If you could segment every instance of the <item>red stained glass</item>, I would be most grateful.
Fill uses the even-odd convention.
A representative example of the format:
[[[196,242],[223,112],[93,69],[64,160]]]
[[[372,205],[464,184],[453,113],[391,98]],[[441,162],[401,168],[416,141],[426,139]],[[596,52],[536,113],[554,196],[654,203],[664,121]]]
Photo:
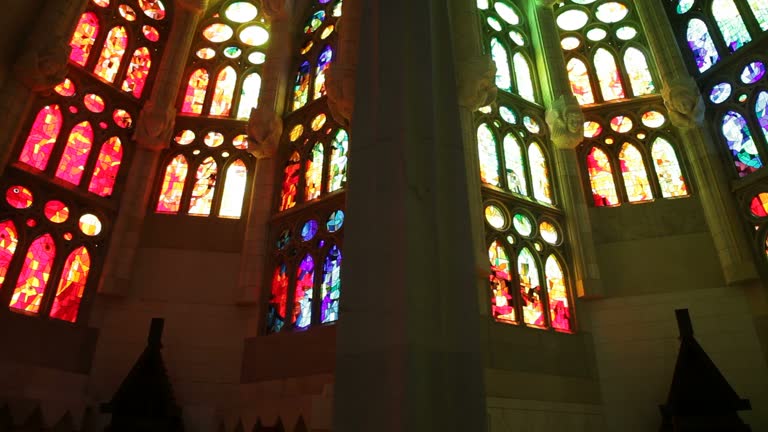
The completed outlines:
[[[10,303],[10,308],[21,311],[33,313],[37,313],[47,284],[55,257],[55,247],[53,239],[48,233],[39,237],[30,245]]]
[[[73,96],[76,92],[76,88],[74,84],[70,79],[66,78],[65,80],[54,88],[54,91],[62,96],[69,97]]]
[[[31,192],[26,187],[15,185],[17,186],[11,186],[6,192],[6,200],[9,205],[17,209],[25,209],[30,207],[33,203],[33,196]]]
[[[76,321],[80,304],[82,298],[91,264],[89,253],[85,247],[80,247],[71,253],[66,260],[50,314],[51,318],[72,322]]]
[[[132,119],[129,113],[122,109],[118,109],[113,112],[113,119],[116,125],[121,128],[129,128],[132,124]]]
[[[79,184],[92,146],[93,136],[93,131],[91,125],[86,121],[77,125],[72,129],[58,167],[56,173],[56,177],[75,185]]]
[[[125,79],[121,87],[123,91],[130,92],[133,96],[137,98],[141,97],[151,65],[151,59],[149,51],[146,47],[141,47],[134,52],[130,63],[127,72]]]
[[[97,16],[94,13],[88,12],[81,16],[70,43],[72,50],[69,59],[81,66],[85,66],[99,30],[99,25]]]
[[[114,82],[127,47],[127,34],[124,27],[119,26],[111,29],[107,36],[104,47],[95,67],[94,73],[110,83]]]
[[[580,105],[590,104],[595,102],[593,93],[588,74],[588,70],[583,61],[577,58],[571,58],[567,64],[567,70],[572,92]]]
[[[550,315],[552,326],[555,330],[570,332],[572,329],[570,317],[571,317],[571,309],[569,305],[568,296],[565,281],[565,277],[559,261],[554,255],[550,255],[547,260],[545,266],[545,271],[549,301]]]
[[[40,170],[45,170],[53,148],[58,137],[62,124],[62,115],[58,105],[50,105],[43,108],[37,115],[19,158],[20,162],[24,163]]]
[[[544,309],[538,268],[533,256],[528,248],[523,248],[519,254],[518,259],[518,274],[520,281],[520,292],[522,300],[522,309],[524,322],[529,325],[542,328],[546,326]]]
[[[311,154],[310,153],[311,158],[305,162],[305,201],[308,201],[316,199],[320,197],[321,190],[322,176],[324,161],[324,151],[322,143],[317,143],[313,148]]]
[[[613,177],[611,164],[606,153],[596,147],[591,150],[587,157],[587,164],[594,202],[596,206],[611,206],[619,204],[618,198]]]
[[[272,333],[279,332],[285,324],[287,302],[288,284],[289,282],[286,264],[281,264],[276,267],[273,275],[271,287],[271,296],[269,301],[267,321],[267,332]]]
[[[650,186],[646,170],[642,156],[635,146],[625,142],[619,155],[619,160],[622,174],[628,198],[630,202],[646,201],[653,199],[653,195]]]
[[[312,316],[312,306],[315,268],[314,261],[311,255],[307,254],[301,262],[298,269],[292,317],[292,321],[297,329],[305,329],[311,324]]]
[[[294,152],[286,165],[284,172],[284,177],[282,185],[280,211],[290,209],[296,205],[296,197],[298,189],[300,165],[300,157],[298,152]]]
[[[65,222],[68,218],[70,212],[67,206],[63,202],[56,200],[46,202],[44,209],[44,216],[52,222],[57,223],[61,223]]]
[[[144,25],[142,28],[142,31],[145,37],[152,42],[157,42],[160,38],[159,32],[153,27],[148,25]]]
[[[178,155],[167,166],[157,206],[156,211],[160,213],[177,213],[179,209],[185,181],[188,169],[188,165],[186,160],[183,155]]]
[[[768,217],[768,193],[762,192],[753,197],[751,201],[750,208],[752,214],[756,217]]]
[[[15,226],[12,221],[8,220],[0,222],[0,287],[2,287],[11,261],[18,245],[18,236]]]
[[[233,95],[237,84],[237,74],[233,68],[229,66],[221,70],[218,75],[210,110],[210,114],[217,116],[227,116],[231,113]]]
[[[118,137],[110,137],[102,146],[93,172],[88,191],[104,197],[112,195],[115,183],[120,167],[123,152],[121,142]]]
[[[188,86],[185,95],[181,112],[186,113],[199,114],[201,113],[207,90],[209,78],[208,72],[204,69],[199,69],[193,72],[188,82]]]
[[[516,315],[513,298],[510,292],[511,275],[509,265],[509,261],[507,253],[499,241],[495,241],[490,247],[488,252],[491,265],[490,285],[491,291],[491,304],[492,314],[495,320],[502,322],[512,323],[516,323]]]
[[[103,98],[95,94],[87,94],[84,98],[84,104],[86,108],[90,111],[96,113],[100,113],[104,111],[105,105]]]
[[[189,214],[206,216],[210,214],[212,204],[215,191],[217,172],[217,165],[215,161],[212,157],[208,157],[198,166],[195,184],[191,194],[189,210]]]

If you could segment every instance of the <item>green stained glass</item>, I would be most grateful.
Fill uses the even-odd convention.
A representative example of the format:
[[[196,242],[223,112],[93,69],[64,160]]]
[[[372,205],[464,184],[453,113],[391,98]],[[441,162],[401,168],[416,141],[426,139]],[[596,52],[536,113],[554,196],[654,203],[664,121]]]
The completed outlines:
[[[492,38],[490,44],[492,58],[496,66],[495,83],[499,89],[511,92],[512,88],[511,76],[509,67],[508,54],[506,49],[497,38]]]
[[[748,3],[762,31],[768,30],[768,3],[764,0],[748,0]]]
[[[751,41],[751,37],[739,12],[733,0],[714,0],[712,4],[712,12],[725,42],[729,49],[734,52]]]

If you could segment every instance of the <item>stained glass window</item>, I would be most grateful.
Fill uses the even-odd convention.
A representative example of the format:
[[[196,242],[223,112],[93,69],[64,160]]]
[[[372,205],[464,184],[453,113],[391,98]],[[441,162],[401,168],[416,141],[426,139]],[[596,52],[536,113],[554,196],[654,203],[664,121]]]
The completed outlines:
[[[491,303],[492,315],[494,319],[501,322],[516,323],[516,313],[514,301],[510,289],[512,278],[507,252],[499,241],[495,241],[489,248],[489,257],[491,265],[490,285],[491,293]]]
[[[0,287],[2,287],[10,265],[11,261],[14,256],[18,243],[18,236],[15,225],[9,219],[4,221],[0,222]]]
[[[312,322],[312,309],[313,299],[315,266],[314,261],[311,255],[306,255],[303,260],[299,263],[297,274],[296,286],[294,298],[293,315],[293,323],[297,329],[306,329]]]
[[[100,196],[106,197],[112,195],[122,159],[123,150],[121,140],[117,137],[112,137],[103,143],[92,175],[88,190]]]
[[[248,172],[245,163],[241,160],[236,160],[227,168],[225,181],[225,185],[220,209],[219,216],[223,217],[238,218],[241,216],[244,197],[247,184]]]
[[[619,160],[625,187],[629,201],[634,202],[651,200],[653,197],[644,162],[641,154],[634,145],[628,143],[624,143],[619,154]]]
[[[285,324],[286,320],[287,295],[289,282],[288,279],[287,266],[284,264],[279,264],[275,269],[272,279],[271,288],[271,295],[269,301],[267,317],[267,333],[279,332]]]
[[[208,85],[209,77],[207,70],[203,69],[198,69],[192,73],[189,79],[181,111],[183,113],[200,114],[204,103]]]
[[[596,52],[594,58],[596,73],[600,87],[602,96],[605,101],[624,98],[625,94],[623,88],[621,77],[614,57],[609,51],[603,48],[599,48]]]
[[[517,137],[513,133],[508,133],[505,137],[503,142],[504,150],[504,156],[506,167],[507,185],[510,191],[522,195],[528,195],[525,164],[521,145]]]
[[[693,18],[689,21],[687,33],[687,39],[689,47],[692,52],[699,71],[703,72],[709,69],[720,60],[720,57],[711,36],[706,24],[702,20]]]
[[[141,97],[151,65],[151,57],[147,47],[141,47],[135,51],[131,59],[125,79],[122,85],[122,90],[129,92],[135,97],[137,98]]]
[[[731,51],[735,51],[751,41],[751,37],[739,12],[733,0],[712,0],[712,15],[715,19],[724,40],[726,44]]]
[[[213,98],[211,103],[210,114],[217,116],[228,116],[230,113],[233,101],[234,94],[237,83],[237,75],[235,71],[231,66],[227,66],[219,72],[214,91]]]
[[[733,156],[734,163],[740,177],[750,174],[761,168],[763,164],[759,154],[751,131],[746,120],[740,113],[734,111],[730,111],[723,116],[721,126],[721,131]]]
[[[638,96],[655,93],[656,89],[653,79],[650,73],[644,53],[635,47],[628,47],[623,56],[625,69],[629,78],[633,95]]]
[[[104,47],[98,60],[95,68],[94,73],[110,83],[114,82],[119,69],[128,44],[128,37],[125,27],[119,26],[110,30],[107,36]]]
[[[330,67],[333,56],[333,51],[330,46],[326,46],[319,56],[317,64],[314,82],[314,88],[313,99],[318,99],[326,94],[325,82],[326,80],[326,73]]]
[[[183,155],[178,155],[171,160],[166,167],[156,210],[161,213],[178,213],[181,203],[181,199],[189,165]]]
[[[571,86],[571,89],[578,102],[582,105],[594,103],[595,99],[593,93],[587,68],[585,64],[581,59],[574,57],[569,60],[567,64],[567,71]]]
[[[483,182],[499,187],[499,171],[496,140],[490,127],[486,124],[483,124],[478,127],[477,133],[478,147],[480,158],[480,175]]]
[[[653,143],[651,152],[663,197],[667,198],[684,196],[688,195],[688,189],[684,178],[675,152],[670,143],[663,137],[657,137]]]
[[[85,247],[81,246],[70,254],[65,262],[61,277],[56,291],[53,305],[50,314],[52,318],[71,322],[75,322],[77,317],[81,300],[83,295],[91,265],[90,255]]]
[[[72,50],[70,55],[70,59],[81,66],[85,66],[99,31],[99,23],[96,14],[91,12],[86,12],[81,17],[78,23],[70,43]]]
[[[32,313],[38,313],[49,278],[56,254],[56,248],[53,239],[50,234],[44,234],[32,242],[27,251],[10,304],[11,309]]]
[[[62,124],[62,114],[58,105],[50,105],[42,108],[38,113],[35,119],[22,150],[19,161],[40,170],[45,170],[52,151],[58,137]]]
[[[541,202],[552,204],[553,200],[548,165],[546,158],[543,153],[540,146],[536,143],[532,143],[529,147],[528,151],[533,193],[534,198]]]
[[[188,214],[206,216],[210,214],[216,185],[216,181],[218,172],[217,165],[213,157],[208,157],[199,164],[197,170],[195,183],[192,189]]]
[[[614,181],[611,163],[606,153],[595,146],[589,153],[587,157],[587,164],[594,202],[596,206],[611,206],[619,204],[619,202]]]
[[[323,281],[321,287],[321,293],[322,297],[321,306],[321,323],[328,323],[338,321],[339,309],[340,288],[341,282],[340,276],[342,256],[338,247],[334,245],[330,249],[326,257],[323,269]]]
[[[549,300],[550,318],[553,329],[567,332],[572,330],[571,317],[571,310],[568,292],[565,283],[565,277],[562,266],[556,255],[551,255],[546,259],[545,271],[547,286],[547,292]]]
[[[89,122],[85,121],[75,126],[72,130],[67,141],[65,148],[56,172],[56,177],[75,185],[79,184],[81,178],[92,146],[93,136],[93,130]]]
[[[333,192],[342,189],[346,183],[347,167],[348,135],[343,129],[339,129],[331,143],[331,148],[330,165],[328,183],[328,192]]]

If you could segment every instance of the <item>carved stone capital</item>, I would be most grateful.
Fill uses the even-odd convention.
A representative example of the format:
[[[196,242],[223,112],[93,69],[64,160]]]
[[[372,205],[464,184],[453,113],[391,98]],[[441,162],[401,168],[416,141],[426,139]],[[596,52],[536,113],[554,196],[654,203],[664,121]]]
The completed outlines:
[[[354,108],[355,92],[355,79],[356,69],[352,67],[340,64],[336,64],[327,72],[326,83],[328,108],[333,118],[344,128],[348,128],[350,124]]]
[[[158,106],[153,100],[149,100],[144,106],[139,116],[136,129],[134,133],[134,138],[138,146],[143,149],[158,152],[168,147],[171,139],[175,122],[176,111],[173,105],[167,106]]]
[[[288,13],[287,0],[262,0],[262,10],[267,17],[272,20],[279,19],[287,18]]]
[[[32,49],[26,50],[18,60],[14,66],[14,71],[18,80],[31,90],[38,93],[45,94],[50,93],[53,88],[64,80],[68,72],[68,68],[67,64],[71,49],[68,43],[64,41],[58,41],[54,43],[44,45],[39,49]]]
[[[207,0],[175,0],[175,4],[177,8],[187,10],[196,13],[202,13],[207,9],[209,1]]]
[[[283,122],[281,117],[269,109],[260,108],[252,109],[247,126],[248,142],[248,148],[249,152],[259,159],[264,159],[273,158],[276,153],[283,130]]]
[[[459,104],[473,112],[481,107],[491,104],[496,99],[497,93],[497,88],[495,83],[496,67],[490,56],[483,55],[461,60],[458,63],[457,77],[458,81]]]
[[[674,125],[681,128],[692,128],[703,124],[704,116],[704,103],[698,88],[696,84],[692,78],[686,77],[673,80],[666,85],[662,90],[662,95],[671,120]]]
[[[551,139],[557,148],[562,149],[574,149],[583,139],[584,115],[575,97],[571,95],[560,95],[546,111],[546,121],[549,126],[551,135]]]

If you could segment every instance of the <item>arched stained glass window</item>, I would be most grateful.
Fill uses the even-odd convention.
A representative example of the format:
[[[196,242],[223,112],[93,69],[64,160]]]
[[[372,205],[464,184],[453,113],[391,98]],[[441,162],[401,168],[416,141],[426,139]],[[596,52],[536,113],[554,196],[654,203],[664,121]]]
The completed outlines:
[[[734,111],[730,111],[722,117],[721,127],[721,131],[733,156],[733,159],[739,176],[743,177],[754,172],[759,169],[762,168],[763,164],[759,154],[751,131],[746,120],[740,113]]]
[[[56,177],[75,185],[80,183],[92,145],[93,139],[93,130],[89,122],[86,121],[74,126],[70,134],[56,172]]]
[[[512,79],[509,66],[509,56],[507,50],[497,38],[493,38],[490,42],[491,55],[496,67],[496,72],[495,81],[496,85],[499,89],[511,92],[512,90]]]
[[[44,234],[33,241],[27,250],[23,265],[17,281],[16,286],[10,304],[11,309],[35,314],[39,311],[44,293],[49,279],[56,254],[56,247],[50,234]]]
[[[334,138],[331,143],[330,165],[328,183],[328,192],[333,192],[341,189],[346,185],[347,167],[348,135],[343,129],[339,129],[336,133]]]
[[[51,318],[72,322],[76,321],[81,300],[83,295],[91,265],[90,255],[85,247],[81,246],[70,254],[65,262],[50,314]]]
[[[237,75],[235,71],[231,66],[227,66],[219,72],[214,89],[213,99],[211,103],[210,114],[216,116],[228,116],[231,111],[235,89],[237,85]]]
[[[246,77],[243,82],[240,95],[240,101],[237,116],[238,119],[249,119],[252,109],[257,108],[258,104],[258,100],[261,88],[261,76],[255,72]]]
[[[517,266],[520,288],[520,293],[522,301],[523,320],[525,324],[537,327],[546,327],[546,320],[539,274],[538,266],[531,252],[528,248],[524,248],[519,252]]]
[[[619,154],[619,160],[625,187],[629,201],[634,202],[645,201],[653,199],[653,197],[644,162],[641,154],[634,145],[628,143],[624,143]]]
[[[233,218],[241,218],[243,204],[247,183],[248,172],[245,163],[241,160],[236,160],[227,168],[223,195],[220,209],[219,216]]]
[[[631,86],[632,92],[634,96],[640,96],[655,93],[656,89],[654,82],[649,70],[645,55],[642,51],[634,47],[628,47],[623,56],[625,69],[627,73]]]
[[[12,259],[13,259],[18,243],[18,234],[15,226],[13,222],[9,220],[0,222],[0,288],[2,287]]]
[[[594,202],[596,206],[611,206],[619,204],[618,196],[616,191],[611,164],[606,153],[594,146],[587,157],[587,163]]]
[[[595,98],[593,94],[587,67],[583,61],[574,57],[569,60],[566,66],[571,87],[573,93],[580,105],[591,104],[595,102]]]
[[[565,282],[565,277],[562,266],[559,259],[555,255],[551,255],[546,259],[545,271],[547,286],[547,292],[549,301],[550,319],[553,328],[559,331],[563,331],[568,332],[572,331],[571,316],[572,316],[568,293]]]
[[[122,85],[122,90],[131,93],[134,97],[139,98],[141,97],[151,65],[151,57],[149,51],[146,47],[141,47],[134,52],[129,65],[127,73]]]
[[[687,32],[687,39],[689,47],[694,57],[699,72],[703,72],[709,69],[721,59],[706,24],[702,20],[694,18],[689,21]]]
[[[218,171],[216,162],[212,157],[208,157],[198,165],[196,176],[196,180],[191,192],[189,209],[188,214],[206,216],[210,214],[215,190]]]
[[[760,127],[765,138],[766,142],[768,142],[768,91],[762,91],[757,94],[755,105],[755,113],[756,119]]]
[[[44,107],[38,113],[22,149],[19,161],[40,170],[45,170],[62,126],[62,114],[58,105],[50,105]]]
[[[521,145],[517,137],[513,133],[508,133],[504,138],[503,144],[504,150],[504,157],[506,166],[507,186],[510,191],[527,197],[528,193],[525,164]]]
[[[293,323],[297,329],[306,329],[312,322],[312,308],[314,292],[314,278],[315,268],[314,261],[311,255],[306,255],[300,263],[298,267],[296,285],[293,308]]]
[[[524,55],[518,52],[513,55],[514,72],[517,85],[517,91],[520,96],[531,102],[536,102],[533,78],[531,74],[530,64]]]
[[[94,71],[96,75],[111,83],[114,82],[121,64],[124,55],[128,45],[128,37],[125,27],[119,26],[111,29],[108,34],[100,57],[97,61]]]
[[[480,159],[480,172],[481,180],[485,183],[496,186],[500,186],[499,179],[499,169],[496,139],[490,127],[486,124],[481,124],[478,128],[477,132],[478,148]]]
[[[748,3],[762,31],[768,31],[768,4],[763,0],[747,0],[747,4]]]
[[[103,143],[95,166],[88,190],[93,193],[105,197],[112,195],[122,159],[123,151],[122,143],[118,137],[112,137]]]
[[[323,281],[321,287],[321,293],[322,297],[321,306],[321,322],[323,324],[337,321],[339,316],[339,301],[341,289],[341,282],[340,275],[342,259],[341,250],[335,245],[330,248],[326,257],[323,269]]]
[[[680,197],[688,195],[688,189],[679,164],[675,151],[669,141],[662,137],[658,137],[654,140],[651,151],[659,183],[664,198]]]
[[[284,170],[284,175],[281,192],[281,201],[280,210],[286,210],[291,208],[295,205],[298,192],[299,174],[301,166],[299,153],[295,151],[288,161]]]
[[[288,278],[287,266],[283,263],[276,266],[273,274],[271,286],[271,295],[269,301],[267,317],[267,333],[272,333],[279,332],[285,324],[286,320],[287,296],[289,283]]]
[[[489,250],[489,257],[491,265],[490,285],[491,291],[491,303],[492,315],[494,319],[501,322],[516,323],[516,310],[513,297],[510,291],[512,278],[509,260],[507,252],[499,241],[494,241]]]
[[[751,41],[751,37],[742,18],[740,13],[733,0],[713,0],[711,6],[712,10],[712,14],[718,26],[724,40],[726,44],[731,51],[735,51]]]
[[[181,111],[182,113],[201,114],[208,86],[209,75],[206,69],[198,69],[192,73],[189,79]]]
[[[305,200],[310,201],[318,198],[321,193],[321,189],[324,160],[324,149],[322,143],[317,143],[312,149],[308,159],[305,164],[305,194],[304,192]]]
[[[178,213],[181,203],[181,198],[188,169],[187,159],[182,155],[178,155],[172,159],[166,167],[156,210],[160,213]]]
[[[309,95],[309,84],[311,79],[310,68],[310,64],[308,61],[304,61],[299,68],[294,85],[293,92],[292,110],[297,110],[303,107],[307,103]]]
[[[330,67],[333,56],[333,50],[330,46],[326,46],[320,54],[317,63],[314,82],[314,94],[313,99],[317,99],[327,94],[325,85],[327,72]]]
[[[594,58],[595,69],[603,100],[608,101],[617,99],[621,99],[625,97],[621,76],[614,57],[609,51],[603,48],[599,48],[596,52]]]
[[[532,186],[534,198],[539,201],[549,204],[553,204],[552,190],[550,181],[548,164],[545,156],[540,147],[537,143],[533,143],[528,147],[529,164],[531,172]]]
[[[81,66],[85,66],[99,31],[99,23],[96,14],[91,12],[86,12],[81,17],[77,25],[70,43],[72,50],[70,56],[71,60]]]

